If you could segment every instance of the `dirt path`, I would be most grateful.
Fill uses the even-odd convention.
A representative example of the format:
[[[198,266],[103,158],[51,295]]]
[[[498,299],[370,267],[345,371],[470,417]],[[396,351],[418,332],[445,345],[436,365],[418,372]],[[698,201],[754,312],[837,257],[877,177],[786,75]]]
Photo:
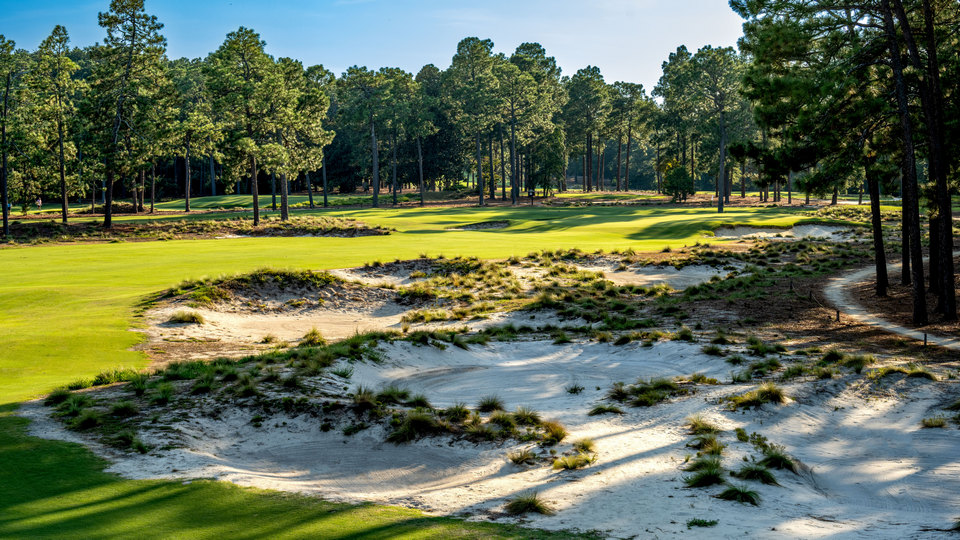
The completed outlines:
[[[843,312],[847,317],[864,324],[875,326],[889,332],[920,341],[926,340],[928,344],[940,346],[955,351],[960,351],[960,338],[930,335],[921,330],[913,329],[898,325],[883,319],[880,315],[871,313],[850,297],[848,290],[855,284],[866,280],[875,276],[875,267],[871,266],[866,268],[833,278],[828,284],[824,292],[828,301]],[[900,264],[888,265],[888,271],[891,275],[899,270]],[[960,252],[955,252],[954,256],[960,255]]]

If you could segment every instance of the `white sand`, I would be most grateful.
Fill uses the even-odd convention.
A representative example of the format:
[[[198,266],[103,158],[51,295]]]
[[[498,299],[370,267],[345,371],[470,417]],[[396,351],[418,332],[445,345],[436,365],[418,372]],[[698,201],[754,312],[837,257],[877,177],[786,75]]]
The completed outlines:
[[[797,225],[790,229],[753,227],[743,226],[718,228],[715,232],[715,237],[723,239],[757,238],[770,239],[782,239],[792,240],[808,238],[816,238],[839,241],[849,238],[849,233],[845,232],[848,228],[839,226],[811,224],[813,225]]]
[[[216,420],[195,414],[174,425],[185,448],[153,452],[146,456],[122,454],[93,445],[112,460],[110,470],[131,478],[217,478],[245,485],[317,494],[330,499],[401,504],[439,513],[512,521],[500,513],[504,502],[518,493],[537,491],[560,510],[555,517],[526,517],[523,522],[538,528],[600,530],[614,537],[693,535],[703,537],[903,538],[949,536],[945,533],[920,532],[923,527],[944,527],[960,514],[960,462],[957,457],[960,430],[920,430],[918,422],[947,401],[943,391],[958,394],[956,384],[887,379],[888,392],[876,397],[866,393],[863,380],[796,383],[786,388],[793,399],[786,405],[736,413],[723,410],[716,400],[754,385],[701,386],[698,393],[649,408],[628,408],[625,416],[585,416],[612,382],[640,377],[686,375],[696,371],[729,380],[730,367],[721,359],[701,354],[698,343],[664,342],[647,349],[635,343],[620,347],[596,343],[498,342],[466,351],[453,347],[443,350],[398,342],[384,346],[386,364],[357,364],[349,386],[397,383],[427,395],[436,406],[462,401],[472,405],[482,396],[497,393],[511,409],[523,404],[565,424],[571,432],[567,442],[589,436],[597,442],[598,462],[581,471],[555,472],[545,466],[515,467],[503,457],[510,448],[431,439],[401,446],[384,443],[384,432],[377,427],[348,438],[336,430],[324,433],[310,416],[268,418],[260,429],[249,424],[253,411],[229,410]],[[753,449],[732,436],[735,426],[756,431],[785,446],[809,468],[800,475],[777,471],[781,487],[750,484],[764,499],[758,508],[712,498],[721,488],[687,489],[682,484],[684,457],[694,452],[684,446],[691,438],[682,426],[685,417],[698,412],[725,428],[725,466],[732,469]],[[42,437],[77,439],[47,417],[43,408],[34,403],[23,408],[34,433]],[[685,522],[694,517],[720,520],[717,528],[687,530]],[[149,430],[143,437],[149,444],[162,444],[171,434]],[[586,387],[582,395],[570,395],[563,388],[574,381]]]

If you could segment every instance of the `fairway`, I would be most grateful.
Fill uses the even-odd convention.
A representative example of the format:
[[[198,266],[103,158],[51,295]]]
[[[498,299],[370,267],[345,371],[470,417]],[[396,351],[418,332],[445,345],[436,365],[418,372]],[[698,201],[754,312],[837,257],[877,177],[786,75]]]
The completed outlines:
[[[735,209],[721,215],[685,208],[618,207],[614,208],[582,208],[424,209],[331,211],[329,215],[344,216],[398,230],[389,236],[350,238],[243,238],[216,240],[144,242],[29,247],[0,250],[0,264],[8,269],[0,290],[0,331],[7,337],[0,355],[0,402],[9,403],[36,396],[55,387],[114,367],[145,367],[144,355],[127,350],[138,342],[139,335],[130,331],[136,304],[148,295],[187,279],[243,272],[264,266],[324,269],[358,266],[366,262],[416,258],[419,254],[500,258],[541,250],[578,247],[587,250],[624,248],[652,251],[707,241],[701,235],[724,223],[763,226],[789,226],[805,218],[797,212],[779,209]],[[507,229],[484,231],[446,231],[459,225],[505,219],[512,223]]]

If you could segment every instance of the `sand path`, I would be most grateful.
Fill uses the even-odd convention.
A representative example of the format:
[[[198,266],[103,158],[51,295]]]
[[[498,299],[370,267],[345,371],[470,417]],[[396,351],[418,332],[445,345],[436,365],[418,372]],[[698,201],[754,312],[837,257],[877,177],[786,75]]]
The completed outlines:
[[[829,302],[839,309],[849,318],[864,324],[875,326],[889,332],[920,341],[926,340],[928,344],[940,346],[951,350],[960,351],[960,338],[930,335],[921,330],[913,329],[895,324],[884,319],[879,314],[871,313],[852,299],[847,290],[857,283],[871,279],[875,279],[876,273],[875,265],[852,272],[836,277],[830,280],[824,291],[826,297]],[[888,272],[892,274],[899,271],[901,264],[888,264]],[[960,256],[960,250],[953,255]]]

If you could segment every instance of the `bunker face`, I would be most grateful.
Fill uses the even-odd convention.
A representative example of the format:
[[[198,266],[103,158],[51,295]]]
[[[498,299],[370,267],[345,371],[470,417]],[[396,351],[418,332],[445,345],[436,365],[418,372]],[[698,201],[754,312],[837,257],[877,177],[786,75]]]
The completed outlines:
[[[721,239],[739,239],[743,238],[764,239],[785,239],[790,240],[810,238],[815,238],[836,241],[847,239],[850,235],[845,232],[848,228],[839,226],[827,225],[797,225],[790,229],[751,227],[743,226],[718,228],[715,232],[715,237]]]

